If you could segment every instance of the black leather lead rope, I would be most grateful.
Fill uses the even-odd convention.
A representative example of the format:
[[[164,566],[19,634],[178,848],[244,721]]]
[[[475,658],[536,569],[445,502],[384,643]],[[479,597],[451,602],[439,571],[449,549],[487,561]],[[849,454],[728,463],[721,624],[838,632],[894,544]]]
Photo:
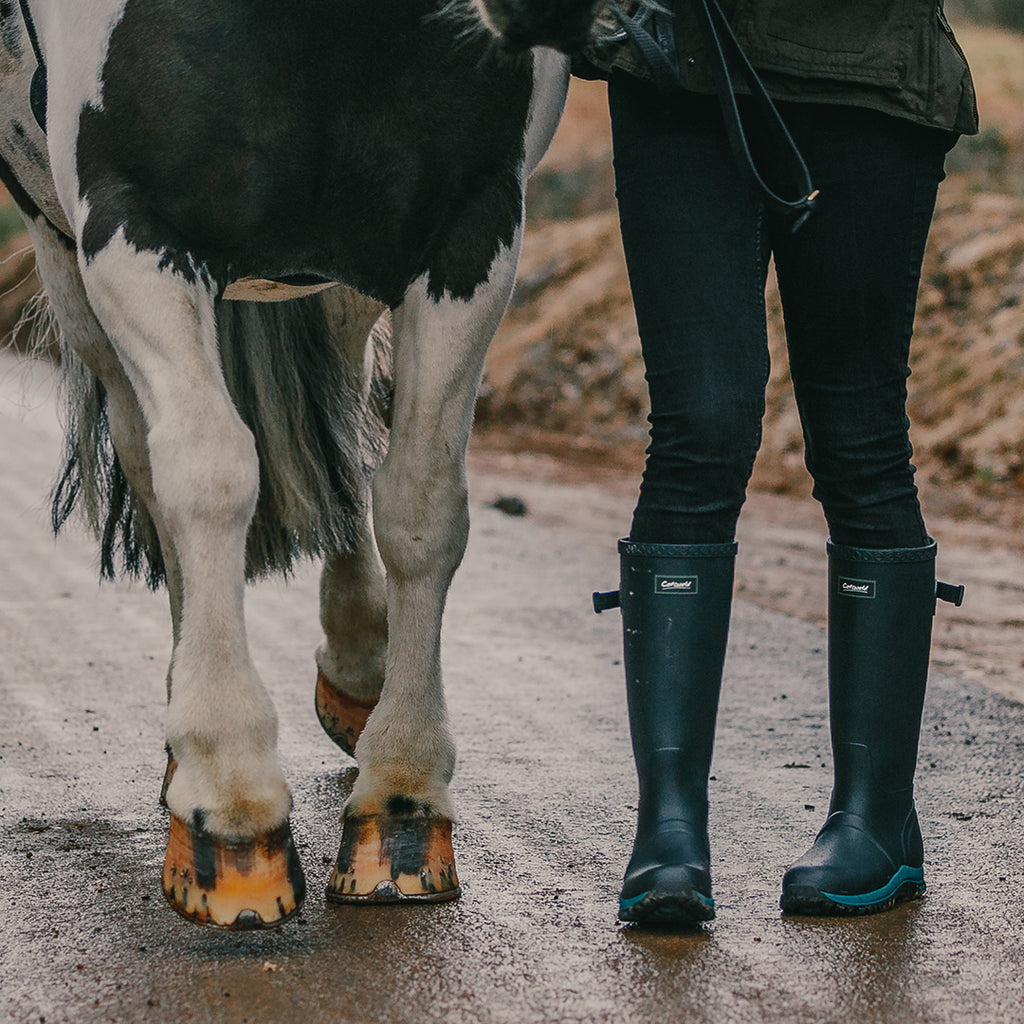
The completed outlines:
[[[707,42],[717,91],[731,148],[738,165],[746,171],[770,208],[793,219],[792,230],[797,230],[812,212],[818,195],[801,154],[755,70],[748,60],[716,0],[694,0],[694,6]],[[633,42],[646,64],[656,87],[664,95],[671,95],[684,89],[678,65],[672,14],[662,8],[641,6],[632,16],[614,0],[610,8],[621,24],[623,33]],[[749,90],[758,115],[765,124],[775,158],[781,162],[785,176],[793,181],[797,198],[787,199],[776,193],[767,183],[750,148],[740,114],[730,72],[730,63],[735,66]]]
[[[616,0],[609,7],[620,23],[625,34],[634,44],[646,63],[655,85],[664,96],[678,93],[682,86],[675,43],[674,20],[670,13],[640,5],[633,15],[629,15]]]
[[[18,0],[25,27],[37,65],[31,81],[30,90],[30,105],[34,115],[42,130],[46,132],[46,117],[47,95],[46,69],[34,24],[27,0]]]
[[[814,187],[804,160],[772,100],[743,50],[716,0],[695,0],[695,6],[711,51],[713,72],[731,146],[740,167],[746,167],[769,207],[778,212],[793,218],[792,230],[796,231],[810,216],[819,193]],[[786,174],[795,182],[799,198],[788,200],[777,194],[765,181],[751,152],[743,126],[729,71],[730,59],[747,85],[756,109],[765,124],[777,155],[781,160]]]

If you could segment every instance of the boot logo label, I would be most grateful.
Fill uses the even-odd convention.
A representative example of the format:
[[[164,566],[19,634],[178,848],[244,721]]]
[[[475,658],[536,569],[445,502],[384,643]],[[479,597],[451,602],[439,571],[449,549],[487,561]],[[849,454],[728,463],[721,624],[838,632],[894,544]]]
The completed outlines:
[[[873,599],[876,595],[876,581],[849,578],[840,576],[838,580],[838,593],[844,596]]]
[[[657,575],[655,579],[655,594],[672,594],[689,595],[698,594],[699,576],[665,576]]]

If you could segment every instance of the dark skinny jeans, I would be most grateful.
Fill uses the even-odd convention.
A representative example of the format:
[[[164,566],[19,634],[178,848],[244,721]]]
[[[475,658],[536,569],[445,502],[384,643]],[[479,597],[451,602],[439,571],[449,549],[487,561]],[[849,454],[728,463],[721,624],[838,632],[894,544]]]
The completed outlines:
[[[664,100],[646,83],[620,74],[609,85],[617,195],[625,249],[651,399],[651,441],[630,537],[635,541],[689,544],[731,541],[759,444],[769,366],[764,294],[769,257],[774,256],[784,313],[792,379],[803,430],[806,462],[835,543],[876,549],[920,546],[928,543],[915,488],[906,410],[909,346],[923,254],[946,152],[956,136],[865,109],[832,105],[780,103],[780,109],[821,193],[815,213],[798,232],[768,210],[732,158],[716,98],[690,94]]]

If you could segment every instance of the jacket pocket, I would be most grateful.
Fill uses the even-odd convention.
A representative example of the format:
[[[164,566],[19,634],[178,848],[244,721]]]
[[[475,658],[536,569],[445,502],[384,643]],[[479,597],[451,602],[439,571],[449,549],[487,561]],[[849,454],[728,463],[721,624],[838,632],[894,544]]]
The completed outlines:
[[[885,87],[898,86],[905,77],[914,43],[915,27],[919,29],[923,19],[933,17],[932,0],[789,0],[741,0],[737,6],[734,26],[751,60],[758,68],[802,77],[863,83]]]

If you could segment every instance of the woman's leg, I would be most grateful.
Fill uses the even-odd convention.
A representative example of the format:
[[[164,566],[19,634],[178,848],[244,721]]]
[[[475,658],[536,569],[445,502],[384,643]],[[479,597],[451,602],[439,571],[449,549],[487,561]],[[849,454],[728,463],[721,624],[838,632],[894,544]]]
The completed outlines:
[[[829,695],[835,779],[829,815],[812,848],[785,874],[781,906],[786,913],[838,915],[876,912],[923,893],[923,844],[913,800],[913,785],[935,598],[935,546],[925,531],[916,495],[905,406],[909,348],[921,262],[948,138],[870,111],[803,107],[786,111],[822,195],[815,215],[796,236],[778,231],[775,249],[794,383],[806,441],[806,458],[829,523]]]
[[[768,255],[760,199],[734,165],[716,99],[694,95],[668,101],[646,84],[621,75],[609,85],[615,153],[616,186],[623,239],[651,399],[650,442],[640,496],[632,525],[631,540],[662,543],[730,543],[760,440],[768,369],[764,291]]]
[[[630,539],[620,542],[622,617],[630,725],[639,783],[638,829],[620,898],[620,919],[646,924],[688,926],[713,917],[707,831],[707,786],[731,604],[735,525],[758,444],[768,366],[763,295],[766,262],[759,202],[734,168],[715,101],[697,97],[666,102],[645,84],[619,77],[610,84],[617,187],[622,228],[651,397],[651,445]]]
[[[785,318],[793,383],[804,431],[807,465],[814,479],[814,496],[822,503],[833,542],[866,548],[915,547],[928,542],[917,499],[905,407],[910,339],[924,250],[949,135],[864,109],[789,104],[783,111],[821,192],[815,213],[796,234],[772,220],[769,224]]]

